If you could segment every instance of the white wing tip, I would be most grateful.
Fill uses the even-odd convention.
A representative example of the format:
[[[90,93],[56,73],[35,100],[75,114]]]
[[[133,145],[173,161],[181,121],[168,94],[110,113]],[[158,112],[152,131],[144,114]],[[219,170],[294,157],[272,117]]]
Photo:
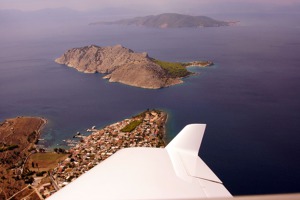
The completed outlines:
[[[206,126],[206,124],[189,124],[184,127],[172,141],[168,144],[166,148],[169,150],[175,149],[181,151],[187,151],[195,155],[198,155],[198,153],[202,140]]]

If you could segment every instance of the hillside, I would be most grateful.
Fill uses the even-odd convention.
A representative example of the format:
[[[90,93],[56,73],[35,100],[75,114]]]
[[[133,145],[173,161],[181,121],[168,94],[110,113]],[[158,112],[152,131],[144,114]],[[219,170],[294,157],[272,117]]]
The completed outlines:
[[[174,28],[195,27],[211,27],[228,26],[231,24],[229,23],[224,21],[220,21],[204,16],[195,16],[185,15],[173,13],[166,13],[164,14],[147,16],[121,20],[109,22],[100,22],[92,23],[92,25],[99,24],[105,24],[110,25],[114,24],[123,25],[132,25],[149,27],[158,28]]]
[[[40,134],[40,130],[46,122],[43,118],[29,117],[18,117],[16,118],[8,119],[0,123],[0,188],[1,186],[0,195],[0,199],[7,199],[13,195],[18,194],[12,199],[21,199],[21,197],[30,196],[31,199],[39,199],[32,188],[28,188],[27,185],[33,182],[33,172],[28,169],[25,164],[29,155],[36,151],[36,144]]]

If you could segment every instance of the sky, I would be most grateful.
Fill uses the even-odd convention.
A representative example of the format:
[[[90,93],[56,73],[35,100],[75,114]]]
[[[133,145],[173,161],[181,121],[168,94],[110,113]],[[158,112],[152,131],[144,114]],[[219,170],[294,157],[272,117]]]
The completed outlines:
[[[188,12],[189,10],[194,11],[198,9],[200,11],[214,12],[247,11],[255,11],[256,9],[259,11],[266,11],[282,7],[286,8],[288,7],[292,8],[296,6],[298,8],[300,4],[300,0],[125,0],[109,0],[111,1],[103,0],[31,0],[0,0],[0,9],[17,9],[26,11],[37,10],[48,8],[59,8],[63,7],[82,11],[99,10],[107,8],[121,7],[125,8],[136,9],[144,9],[162,11],[166,12],[169,11],[179,11]]]

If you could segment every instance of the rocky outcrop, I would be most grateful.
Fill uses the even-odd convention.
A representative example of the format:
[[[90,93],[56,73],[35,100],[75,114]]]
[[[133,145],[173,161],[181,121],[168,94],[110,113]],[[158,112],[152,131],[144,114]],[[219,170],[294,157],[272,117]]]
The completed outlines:
[[[120,45],[105,47],[92,45],[86,47],[70,49],[61,56],[55,60],[57,63],[66,65],[74,68],[81,72],[88,73],[99,73],[108,74],[103,78],[109,79],[110,82],[119,82],[127,85],[151,89],[156,89],[166,87],[177,84],[182,83],[181,78],[171,78],[166,71],[162,67],[155,63],[154,63],[152,58],[148,57],[147,53],[136,53],[131,50]]]

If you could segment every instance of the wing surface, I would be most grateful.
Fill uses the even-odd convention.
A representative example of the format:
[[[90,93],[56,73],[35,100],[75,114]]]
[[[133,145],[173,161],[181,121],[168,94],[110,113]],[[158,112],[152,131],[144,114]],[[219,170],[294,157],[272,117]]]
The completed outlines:
[[[210,169],[198,156],[198,152],[206,126],[202,124],[193,124],[187,126],[171,141],[167,147],[163,149],[153,148],[128,148],[120,150],[113,155],[90,170],[77,179],[48,198],[49,200],[72,199],[195,199],[213,197],[231,197],[231,195],[216,175]]]

